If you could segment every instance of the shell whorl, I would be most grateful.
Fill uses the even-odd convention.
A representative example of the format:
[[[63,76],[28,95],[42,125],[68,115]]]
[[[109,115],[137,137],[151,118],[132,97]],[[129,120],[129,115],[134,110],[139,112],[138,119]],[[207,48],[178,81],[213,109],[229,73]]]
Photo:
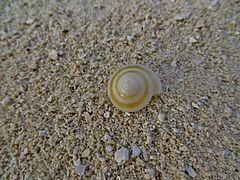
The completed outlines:
[[[109,82],[108,87],[108,95],[112,103],[119,109],[123,111],[130,112],[134,112],[139,110],[145,107],[150,101],[152,96],[161,92],[161,85],[160,80],[156,74],[150,69],[145,66],[135,64],[137,65],[128,65],[121,68],[116,71],[112,76]]]

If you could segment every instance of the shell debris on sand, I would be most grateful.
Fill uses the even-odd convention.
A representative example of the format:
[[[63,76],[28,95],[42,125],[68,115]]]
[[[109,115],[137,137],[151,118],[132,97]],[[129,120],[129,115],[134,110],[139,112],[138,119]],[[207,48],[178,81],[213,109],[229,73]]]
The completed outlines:
[[[138,146],[134,145],[132,146],[131,147],[132,153],[131,158],[134,158],[140,155],[141,154],[141,150]]]
[[[53,50],[49,51],[49,57],[54,60],[56,60],[58,57],[58,52],[56,50]]]
[[[185,14],[184,13],[180,14],[176,14],[174,18],[176,21],[181,21],[189,17],[189,14]]]
[[[86,168],[86,166],[81,164],[79,159],[74,162],[75,166],[75,169],[77,173],[79,176],[83,176],[85,172]]]
[[[123,148],[121,148],[114,153],[115,160],[117,161],[118,165],[124,164],[127,160],[128,162],[129,156],[129,152],[127,148],[121,147]]]
[[[189,176],[193,177],[193,178],[197,176],[197,174],[194,169],[190,166],[187,168],[186,167],[186,172],[187,172]]]

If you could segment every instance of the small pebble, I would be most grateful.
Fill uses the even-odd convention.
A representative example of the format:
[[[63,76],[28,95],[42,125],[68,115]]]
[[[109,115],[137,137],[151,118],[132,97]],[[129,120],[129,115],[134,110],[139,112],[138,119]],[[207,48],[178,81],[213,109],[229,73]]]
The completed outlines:
[[[85,158],[89,156],[90,154],[90,149],[89,148],[85,150],[84,150],[82,154],[82,157]]]
[[[25,155],[29,153],[29,149],[27,148],[25,148],[23,152],[24,156]]]
[[[153,140],[150,134],[147,134],[146,144],[151,144]]]
[[[8,105],[10,101],[11,101],[9,97],[8,96],[4,98],[2,98],[4,99],[0,101],[0,104],[3,106],[7,105],[7,103]]]
[[[158,118],[159,121],[164,122],[166,116],[165,113],[159,113]]]
[[[132,115],[128,112],[126,112],[124,113],[128,116]]]
[[[134,158],[140,155],[141,154],[141,150],[138,146],[134,145],[131,147],[132,153],[131,158]]]
[[[173,128],[173,130],[177,135],[179,132],[179,130],[177,128]]]
[[[54,60],[56,60],[58,58],[58,54],[56,50],[51,50],[49,53],[49,57]]]
[[[185,19],[188,18],[189,15],[187,14],[176,14],[174,18],[176,21],[180,21]]]
[[[110,116],[110,113],[109,112],[105,112],[104,115],[104,116],[107,120]]]
[[[5,31],[1,30],[0,29],[0,33],[1,37],[0,35],[1,40],[3,40],[7,38],[7,33]]]
[[[148,153],[145,147],[142,147],[141,149],[142,151],[144,160],[147,161],[149,160]]]
[[[203,20],[199,20],[196,25],[196,28],[200,29],[201,28],[205,26],[205,25]]]
[[[211,6],[214,6],[218,4],[219,0],[212,0],[211,2]]]
[[[75,166],[75,169],[77,173],[79,176],[83,176],[85,172],[86,166],[80,164],[77,166]]]
[[[28,18],[26,22],[27,25],[28,23],[28,25],[33,23],[34,21],[34,19],[30,18]]]
[[[135,39],[135,36],[133,35],[128,35],[127,38],[128,41],[131,41]]]
[[[124,164],[129,158],[129,152],[127,148],[122,147],[122,148],[116,151],[114,155],[116,162],[117,160],[118,165]]]
[[[77,166],[79,166],[81,164],[79,159],[78,158],[75,162],[74,160],[74,165]]]
[[[171,63],[172,68],[173,67],[176,67],[177,66],[176,62],[177,64],[176,60],[173,60]]]
[[[89,121],[91,118],[90,114],[88,112],[84,112],[83,115],[86,121]]]
[[[202,64],[204,62],[200,59],[196,59],[198,60],[195,60],[195,64],[198,65]]]
[[[106,146],[105,150],[108,152],[112,152],[113,149],[112,146]]]
[[[193,44],[196,43],[197,43],[197,41],[194,37],[190,37],[189,39],[189,43]]]
[[[150,175],[151,179],[152,180],[156,180],[155,174],[155,170],[151,168],[147,169],[144,171],[146,172]]]
[[[77,155],[79,151],[79,146],[75,146],[73,149],[73,155]]]
[[[112,138],[109,134],[105,134],[104,136],[104,140],[108,141],[112,139]]]
[[[183,146],[179,148],[179,150],[184,152],[188,151],[188,147],[187,146]]]
[[[234,112],[233,111],[231,108],[227,107],[224,109],[224,112],[230,115]]]
[[[43,131],[39,131],[39,136],[46,136],[50,133],[49,132],[48,130],[41,130]]]
[[[37,70],[38,69],[38,65],[37,60],[31,60],[33,61],[29,62],[29,68],[33,70]]]
[[[193,177],[193,178],[197,176],[197,174],[194,169],[190,166],[187,168],[186,167],[186,171],[189,176]]]
[[[198,106],[199,105],[194,102],[192,102],[192,106],[193,108],[200,109],[200,107]]]

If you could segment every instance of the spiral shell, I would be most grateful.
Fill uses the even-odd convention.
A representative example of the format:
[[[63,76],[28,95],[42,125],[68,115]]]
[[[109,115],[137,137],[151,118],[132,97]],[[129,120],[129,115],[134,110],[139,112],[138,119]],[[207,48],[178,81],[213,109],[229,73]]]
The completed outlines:
[[[145,66],[136,64],[128,65],[123,67],[119,69],[114,73],[110,79],[108,86],[108,95],[112,103],[119,109],[126,112],[134,112],[139,110],[143,108],[148,104],[152,97],[152,96],[160,93],[162,89],[160,80],[156,73],[155,74],[152,70]]]

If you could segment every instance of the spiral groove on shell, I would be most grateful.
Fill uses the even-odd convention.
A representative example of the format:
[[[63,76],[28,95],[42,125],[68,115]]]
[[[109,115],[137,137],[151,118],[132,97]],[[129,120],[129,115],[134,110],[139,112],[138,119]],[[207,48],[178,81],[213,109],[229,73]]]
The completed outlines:
[[[109,82],[108,87],[108,95],[112,103],[119,109],[123,111],[130,112],[134,112],[139,110],[143,108],[148,104],[151,99],[153,95],[161,93],[161,85],[159,77],[155,74],[152,70],[145,66],[135,64],[137,65],[128,65],[121,68],[116,71],[112,76]]]

